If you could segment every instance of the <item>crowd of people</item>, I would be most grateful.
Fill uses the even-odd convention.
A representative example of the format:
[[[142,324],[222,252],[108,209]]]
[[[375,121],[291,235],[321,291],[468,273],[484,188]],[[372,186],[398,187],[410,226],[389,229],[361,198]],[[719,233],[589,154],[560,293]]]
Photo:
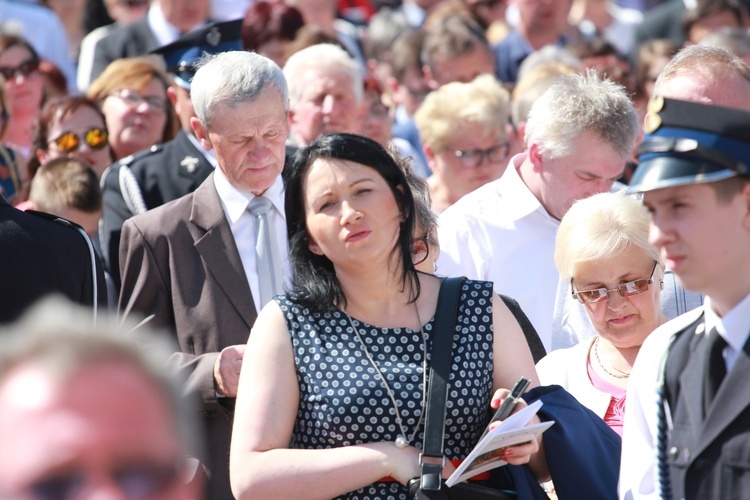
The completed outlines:
[[[750,437],[750,350],[750,94],[750,6],[736,0],[233,0],[0,0],[0,258],[4,262],[0,300],[0,498],[91,498],[107,493],[138,499],[322,498],[408,499],[413,478],[447,477],[472,450],[517,379],[527,377],[531,385],[515,408],[544,403],[530,422],[555,421],[544,434],[501,451],[507,466],[469,481],[504,498],[537,499],[748,498],[750,465],[745,445]],[[427,405],[438,334],[437,312],[454,309],[441,461],[422,455],[434,408]],[[456,300],[445,293],[445,277],[463,277]],[[32,305],[55,293],[66,299]]]

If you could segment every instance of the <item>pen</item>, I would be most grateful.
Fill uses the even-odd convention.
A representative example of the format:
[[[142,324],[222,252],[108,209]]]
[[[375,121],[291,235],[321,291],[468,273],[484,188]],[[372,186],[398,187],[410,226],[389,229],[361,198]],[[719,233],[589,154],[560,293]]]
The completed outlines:
[[[517,383],[513,387],[508,395],[503,401],[488,425],[488,427],[484,432],[480,438],[480,440],[486,435],[489,429],[489,424],[499,420],[504,420],[508,418],[521,396],[523,394],[530,383],[530,380],[522,376]]]

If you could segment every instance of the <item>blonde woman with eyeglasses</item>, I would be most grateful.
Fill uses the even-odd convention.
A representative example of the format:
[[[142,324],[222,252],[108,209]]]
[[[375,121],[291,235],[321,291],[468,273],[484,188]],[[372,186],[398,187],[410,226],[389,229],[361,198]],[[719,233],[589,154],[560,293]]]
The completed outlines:
[[[545,385],[555,384],[563,386],[585,406],[601,417],[616,432],[621,435],[627,384],[632,366],[643,342],[653,330],[667,320],[661,309],[660,291],[663,287],[664,265],[657,249],[648,243],[649,214],[637,199],[622,194],[602,193],[574,203],[562,220],[557,235],[555,251],[555,263],[564,280],[571,282],[571,299],[581,302],[597,335],[570,348],[553,351],[537,364],[540,381]]]

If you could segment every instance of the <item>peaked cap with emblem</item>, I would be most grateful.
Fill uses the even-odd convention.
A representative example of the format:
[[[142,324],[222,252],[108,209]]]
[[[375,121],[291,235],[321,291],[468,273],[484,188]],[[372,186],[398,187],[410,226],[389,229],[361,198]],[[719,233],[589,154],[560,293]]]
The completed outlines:
[[[164,59],[167,71],[175,77],[175,83],[181,87],[189,90],[191,81],[197,69],[196,65],[205,54],[217,54],[229,51],[242,50],[241,35],[242,19],[218,23],[211,23],[201,29],[186,33],[172,43],[153,50],[152,54],[161,55]]]
[[[649,102],[647,119],[644,128],[646,135],[637,153],[640,162],[631,180],[628,192],[635,193],[676,186],[717,181],[740,175],[750,177],[750,113],[735,109],[657,97]]]

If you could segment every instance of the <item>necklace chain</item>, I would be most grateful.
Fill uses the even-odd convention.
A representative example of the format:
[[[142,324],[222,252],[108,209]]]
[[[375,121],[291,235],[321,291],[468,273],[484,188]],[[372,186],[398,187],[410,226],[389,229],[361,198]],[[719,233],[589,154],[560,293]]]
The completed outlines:
[[[412,443],[422,423],[424,416],[425,397],[426,391],[427,363],[427,342],[418,308],[415,302],[415,309],[419,325],[419,331],[422,339],[423,371],[422,377],[423,381],[422,405],[419,419],[410,437],[407,438],[407,435],[395,396],[383,373],[375,361],[370,354],[364,341],[348,312],[344,312],[357,338],[362,346],[363,352],[379,376],[385,388],[392,403],[395,413],[395,418],[401,434],[396,439],[396,446],[402,448],[407,446]]]
[[[613,367],[613,369],[621,373],[623,375],[618,375],[611,372],[606,368],[600,359],[598,349],[599,338],[598,335],[594,343],[594,352],[596,360],[600,368],[606,373],[612,377],[619,379],[629,378],[630,374],[617,369]]]

